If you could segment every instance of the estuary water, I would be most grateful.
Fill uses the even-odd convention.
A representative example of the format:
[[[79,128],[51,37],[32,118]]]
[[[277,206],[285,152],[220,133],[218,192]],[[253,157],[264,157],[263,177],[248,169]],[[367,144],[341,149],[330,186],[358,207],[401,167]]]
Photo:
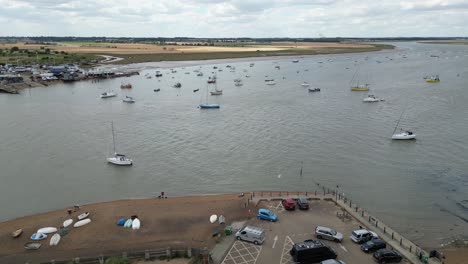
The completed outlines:
[[[25,90],[18,96],[0,94],[0,195],[1,221],[72,205],[119,199],[157,196],[162,190],[170,196],[263,190],[313,191],[317,189],[317,183],[336,188],[394,228],[425,247],[437,246],[455,237],[468,237],[468,46],[420,44],[416,43],[392,43],[398,47],[394,50],[370,53],[312,56],[301,57],[296,64],[289,57],[193,62],[151,63],[127,66],[142,69],[139,76],[96,81],[86,81]],[[129,155],[134,161],[133,167],[117,167],[106,163],[106,157],[112,154],[111,121],[114,122],[117,151]],[[220,110],[201,110],[196,107],[205,100],[208,78],[215,71],[222,96],[209,96],[209,102],[221,104]],[[400,127],[413,130],[417,135],[417,140],[396,142],[389,139],[401,114]],[[357,71],[357,79],[370,83],[370,92],[350,92],[350,81]],[[424,75],[440,74],[441,82],[432,84],[423,81]],[[371,104],[361,102],[370,93],[386,100]],[[322,89],[313,94],[300,85],[305,81]],[[118,97],[102,99],[98,95],[109,90],[118,91]],[[137,103],[129,104],[121,102],[125,95],[133,96]],[[131,82],[134,88],[130,90],[120,90],[121,82]],[[242,78],[244,86],[234,85],[235,78]],[[275,79],[276,85],[266,85],[264,79]],[[160,70],[164,77],[154,78],[155,70]],[[171,86],[177,82],[183,84],[179,90]],[[196,75],[195,69],[204,72],[203,78]],[[171,73],[168,67],[173,67],[178,73]],[[226,65],[235,66],[232,72]]]

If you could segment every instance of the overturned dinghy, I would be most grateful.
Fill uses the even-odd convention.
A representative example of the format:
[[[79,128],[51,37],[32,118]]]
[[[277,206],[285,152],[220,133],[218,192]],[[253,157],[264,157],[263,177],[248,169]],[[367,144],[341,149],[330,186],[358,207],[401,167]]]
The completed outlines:
[[[29,242],[25,244],[24,243],[24,248],[28,250],[36,250],[40,248],[41,247],[41,243],[33,242]]]

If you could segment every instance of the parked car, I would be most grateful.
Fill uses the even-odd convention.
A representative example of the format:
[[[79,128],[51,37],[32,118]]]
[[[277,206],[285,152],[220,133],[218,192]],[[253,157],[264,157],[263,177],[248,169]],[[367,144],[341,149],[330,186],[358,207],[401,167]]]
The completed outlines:
[[[322,242],[317,240],[305,240],[304,243],[294,244],[290,252],[294,262],[303,263],[315,263],[326,260],[332,259],[336,259],[337,255],[335,251],[331,248]]]
[[[384,249],[380,249],[373,254],[374,259],[379,263],[397,263],[401,261],[402,260],[402,256],[397,252],[394,250]]]
[[[259,209],[257,217],[260,219],[274,222],[278,220],[278,216],[269,210],[267,209]]]
[[[236,239],[238,240],[242,240],[252,242],[257,245],[261,244],[264,242],[265,238],[265,233],[264,229],[257,227],[250,226],[246,226],[246,227],[236,233]]]
[[[303,197],[302,197],[298,199],[297,200],[297,205],[300,210],[308,210],[309,208],[309,204],[307,199]]]
[[[335,230],[331,228],[321,226],[317,226],[315,230],[315,234],[318,239],[326,239],[331,240],[337,242],[341,242],[343,238],[343,235]]]
[[[375,233],[371,231],[369,231],[365,229],[360,229],[352,232],[352,235],[350,236],[351,240],[355,242],[356,243],[361,244],[366,242],[374,238],[378,238],[378,235]]]
[[[282,200],[282,204],[284,208],[284,209],[289,210],[295,210],[295,201],[293,199],[289,198],[288,199],[284,199]]]
[[[386,242],[378,238],[375,238],[368,241],[361,245],[361,250],[362,250],[367,253],[375,252],[376,251],[380,249],[386,248]]]
[[[321,264],[347,264],[343,261],[334,259],[327,259],[329,260],[325,260],[321,262],[319,263]]]

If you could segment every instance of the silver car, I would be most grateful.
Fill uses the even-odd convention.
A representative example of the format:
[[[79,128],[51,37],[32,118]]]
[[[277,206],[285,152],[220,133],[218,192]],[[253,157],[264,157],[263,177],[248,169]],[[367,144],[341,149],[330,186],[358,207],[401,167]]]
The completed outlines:
[[[335,230],[331,228],[321,226],[317,226],[315,230],[316,237],[319,239],[326,239],[331,240],[337,242],[341,242],[343,238],[343,235]]]

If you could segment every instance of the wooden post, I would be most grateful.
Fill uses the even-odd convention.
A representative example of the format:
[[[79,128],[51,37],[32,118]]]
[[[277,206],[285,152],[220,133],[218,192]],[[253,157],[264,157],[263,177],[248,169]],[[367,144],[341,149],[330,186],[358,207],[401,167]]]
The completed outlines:
[[[400,238],[400,245],[402,245],[402,238]]]
[[[378,221],[376,221],[375,226],[378,227]]]
[[[364,211],[361,211],[362,217],[364,217]]]
[[[386,229],[385,225],[383,229],[384,233],[386,233]]]
[[[394,232],[392,232],[391,238],[394,239]]]

